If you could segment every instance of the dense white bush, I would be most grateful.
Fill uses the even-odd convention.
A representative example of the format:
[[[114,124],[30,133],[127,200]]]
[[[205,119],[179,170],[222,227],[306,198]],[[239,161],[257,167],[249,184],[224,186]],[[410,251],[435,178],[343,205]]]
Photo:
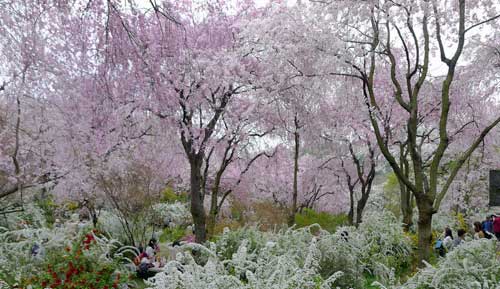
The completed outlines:
[[[44,253],[50,250],[56,250],[64,248],[72,243],[78,235],[79,226],[69,224],[59,227],[49,228],[45,227],[37,228],[38,224],[32,224],[36,226],[24,225],[19,229],[10,229],[0,227],[0,263],[0,280],[8,280],[12,283],[21,279],[23,275],[32,273],[37,267],[37,263],[41,261]],[[38,258],[33,258],[30,253],[35,243],[41,246],[42,250]]]
[[[161,224],[166,219],[173,223],[177,225],[183,225],[191,223],[191,218],[192,220],[191,214],[186,204],[177,201],[173,203],[159,203],[152,206],[152,211],[154,219]]]
[[[403,234],[401,226],[392,215],[385,212],[368,216],[367,221],[358,229],[351,227],[342,227],[333,235],[315,225],[299,229],[290,229],[277,232],[262,232],[254,228],[245,228],[234,231],[225,231],[215,243],[208,243],[208,248],[197,244],[184,247],[187,251],[177,260],[167,264],[167,272],[159,274],[149,281],[151,288],[159,289],[188,288],[240,288],[245,289],[290,288],[362,288],[365,274],[374,274],[380,281],[393,282],[395,268],[401,266],[409,260],[410,250],[409,240]],[[189,253],[195,249],[194,258]]]
[[[457,217],[450,213],[445,213],[441,212],[434,215],[432,221],[432,226],[433,230],[441,233],[444,232],[445,228],[448,227],[454,231],[454,232],[461,227],[459,223]],[[415,220],[414,222],[416,225],[418,220],[417,217],[419,216],[414,216]]]
[[[379,286],[382,288],[407,289],[425,289],[429,288],[436,289],[447,289],[451,288],[472,289],[500,289],[500,262],[497,257],[496,252],[496,241],[483,239],[474,241],[466,242],[447,254],[446,258],[441,259],[436,266],[427,265],[427,267],[421,270],[413,277],[407,281],[404,285],[389,287]]]
[[[195,250],[201,254],[208,254],[208,259],[205,264],[198,264],[189,253],[180,253],[177,261],[169,262],[166,267],[166,272],[158,274],[147,282],[152,288],[173,289],[219,288],[236,289],[253,289],[312,288],[335,288],[336,279],[343,274],[339,271],[326,279],[322,278],[318,271],[321,254],[317,246],[317,239],[313,237],[305,253],[305,260],[300,260],[293,250],[281,255],[270,254],[275,244],[271,242],[267,243],[259,253],[248,252],[247,244],[244,240],[230,260],[222,260],[217,257],[215,244],[211,244],[211,248],[195,245],[191,245],[184,247]]]

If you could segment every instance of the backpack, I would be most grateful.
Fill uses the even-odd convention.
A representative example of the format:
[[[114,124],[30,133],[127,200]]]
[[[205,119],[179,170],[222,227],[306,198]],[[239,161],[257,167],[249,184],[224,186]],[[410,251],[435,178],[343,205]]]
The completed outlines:
[[[445,257],[444,256],[446,252],[446,250],[445,248],[442,240],[440,239],[439,238],[436,242],[435,247],[436,250],[441,257]]]

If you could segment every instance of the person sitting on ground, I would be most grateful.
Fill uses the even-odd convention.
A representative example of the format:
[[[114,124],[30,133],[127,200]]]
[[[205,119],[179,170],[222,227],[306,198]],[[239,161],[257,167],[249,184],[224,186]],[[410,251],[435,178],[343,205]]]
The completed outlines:
[[[452,230],[448,227],[446,227],[444,233],[443,245],[447,252],[448,251],[453,247],[453,239]]]
[[[142,245],[141,244],[138,248],[138,250],[139,254],[135,257],[134,262],[135,265],[138,266],[140,265],[141,261],[143,258],[147,258],[147,255]]]
[[[474,224],[474,232],[475,230],[474,239],[476,240],[484,238],[486,238],[486,233],[484,231],[480,222],[476,221]]]
[[[456,247],[460,245],[464,242],[465,236],[466,231],[463,229],[459,229],[457,232],[458,237],[453,241],[453,246]]]
[[[146,248],[145,252],[147,256],[147,257],[151,262],[155,260],[155,257],[158,252],[159,254],[159,247],[157,243],[156,239],[152,238],[149,242],[147,247]]]
[[[137,269],[137,276],[142,279],[147,279],[152,277],[157,273],[149,270],[155,266],[145,257],[144,259],[143,257]]]

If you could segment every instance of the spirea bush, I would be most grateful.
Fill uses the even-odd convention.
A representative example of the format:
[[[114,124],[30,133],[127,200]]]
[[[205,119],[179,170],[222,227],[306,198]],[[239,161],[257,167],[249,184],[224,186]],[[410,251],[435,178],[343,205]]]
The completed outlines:
[[[172,203],[159,203],[152,206],[153,218],[158,223],[163,224],[164,220],[167,219],[177,225],[183,225],[191,223],[192,218],[189,209],[186,204],[176,201]]]
[[[128,276],[128,270],[125,265],[132,262],[125,256],[132,256],[136,254],[133,248],[125,247],[118,241],[111,239],[100,233],[92,232],[89,227],[82,224],[67,222],[51,228],[39,226],[44,223],[43,216],[36,222],[22,222],[25,215],[31,215],[38,210],[32,210],[16,215],[9,216],[12,220],[17,219],[21,220],[20,225],[16,225],[9,228],[0,227],[0,284],[0,288],[107,288],[111,288],[125,282],[124,278]],[[116,274],[121,271],[121,275]]]
[[[317,246],[317,239],[313,237],[305,253],[306,258],[300,261],[293,252],[277,255],[269,254],[275,244],[267,243],[260,253],[252,253],[248,251],[247,242],[244,241],[230,260],[222,260],[218,258],[215,250],[215,244],[211,243],[211,249],[201,246],[191,245],[184,247],[197,250],[201,254],[208,254],[208,261],[203,265],[198,264],[189,253],[180,253],[177,261],[169,262],[166,266],[166,272],[158,274],[147,282],[152,288],[175,289],[215,288],[220,289],[268,289],[295,288],[314,289],[333,288],[336,280],[343,273],[337,272],[325,280],[318,272],[321,253]]]
[[[75,228],[71,228],[67,226],[52,229],[46,228],[33,228],[27,226],[21,229],[11,230],[0,227],[0,255],[0,279],[11,285],[18,283],[27,276],[36,274],[39,266],[42,262],[41,258],[33,258],[30,254],[32,248],[36,243],[42,246],[44,251],[39,253],[43,255],[49,251],[55,251],[70,245],[77,235]]]
[[[377,213],[373,212],[365,215],[365,221],[361,224],[356,232],[360,239],[366,239],[360,244],[366,248],[361,251],[364,255],[364,261],[368,269],[373,275],[387,279],[392,277],[392,270],[396,268],[401,268],[409,265],[411,250],[411,240],[404,234],[402,225],[393,214],[387,212]]]
[[[464,243],[450,252],[434,266],[427,264],[426,268],[422,269],[404,284],[399,286],[388,287],[394,289],[442,289],[457,288],[466,289],[496,289],[500,288],[500,262],[496,253],[496,241],[485,239],[481,239]],[[387,287],[379,286],[383,288]]]
[[[153,289],[188,288],[252,288],[259,289],[274,288],[278,289],[307,288],[362,288],[366,275],[372,275],[383,283],[394,282],[395,267],[401,266],[410,259],[410,240],[403,234],[402,227],[390,213],[379,213],[367,216],[366,223],[357,229],[353,227],[341,227],[332,234],[316,225],[297,229],[293,228],[276,232],[262,232],[253,226],[232,231],[227,230],[213,243],[208,243],[204,246],[195,244],[184,246],[185,251],[177,260],[168,263],[165,273],[158,274],[148,283]]]
[[[111,240],[100,234],[96,229],[83,235],[74,242],[71,247],[68,246],[61,250],[51,252],[43,262],[36,273],[29,277],[21,280],[22,288],[26,288],[41,289],[45,288],[64,289],[77,289],[81,288],[108,289],[117,288],[122,284],[128,281],[130,273],[123,266],[124,253],[130,248],[124,247],[117,241]]]

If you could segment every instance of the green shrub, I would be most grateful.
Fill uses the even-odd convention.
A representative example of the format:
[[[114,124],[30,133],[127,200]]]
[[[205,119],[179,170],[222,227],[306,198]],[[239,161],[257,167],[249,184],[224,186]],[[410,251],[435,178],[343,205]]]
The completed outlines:
[[[43,213],[45,217],[46,223],[49,227],[53,225],[56,219],[54,211],[55,212],[57,207],[57,205],[54,201],[52,196],[48,196],[48,197],[40,199],[36,203],[40,209],[42,209]]]
[[[400,192],[400,188],[398,179],[394,172],[386,174],[386,181],[383,186],[384,198],[384,208],[394,214],[398,219],[401,215],[401,203],[400,199],[401,197]]]
[[[187,194],[182,192],[178,193],[175,192],[173,188],[169,186],[170,187],[167,187],[162,191],[160,201],[166,203],[183,202],[187,202],[188,200],[188,196]]]
[[[176,240],[178,240],[183,237],[185,233],[185,229],[184,229],[181,227],[176,227],[174,228],[164,228],[161,235],[160,234],[159,240],[161,243],[168,242],[172,242]]]
[[[267,240],[266,234],[260,231],[254,227],[244,227],[233,231],[229,230],[225,230],[222,235],[219,236],[216,241],[217,249],[217,254],[221,259],[226,260],[231,259],[243,242],[245,241],[247,244],[246,246],[249,252],[258,251],[264,247]]]
[[[296,214],[295,221],[296,225],[300,228],[309,226],[313,224],[319,224],[323,229],[328,231],[331,233],[335,232],[337,227],[345,225],[348,223],[348,218],[346,214],[340,214],[336,215],[330,214],[326,212],[317,212],[313,210],[309,209],[304,209],[301,214]]]

